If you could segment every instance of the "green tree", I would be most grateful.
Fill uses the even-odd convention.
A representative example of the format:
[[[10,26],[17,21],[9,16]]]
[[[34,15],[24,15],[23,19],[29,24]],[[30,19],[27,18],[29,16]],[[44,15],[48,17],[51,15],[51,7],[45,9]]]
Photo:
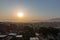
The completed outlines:
[[[25,26],[24,29],[24,34],[25,40],[29,40],[31,36],[32,37],[36,35],[35,34],[32,27],[28,26]]]
[[[56,38],[56,37],[59,32],[59,30],[55,28],[51,27],[46,28],[48,27],[40,27],[39,32],[40,35],[42,32],[42,36],[45,38],[48,38],[48,35],[52,36],[51,35],[55,38]]]

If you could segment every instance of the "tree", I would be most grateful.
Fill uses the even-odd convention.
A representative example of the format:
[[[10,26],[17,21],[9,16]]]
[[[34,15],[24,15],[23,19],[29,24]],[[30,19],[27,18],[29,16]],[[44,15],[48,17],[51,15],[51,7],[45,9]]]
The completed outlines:
[[[55,38],[59,32],[59,30],[55,28],[51,27],[48,27],[48,33],[53,35]]]
[[[48,27],[40,27],[39,32],[40,35],[42,32],[42,36],[45,38],[48,38],[48,35],[52,36],[51,35],[55,38],[56,38],[56,37],[59,32],[59,30],[55,28],[51,27],[46,28]]]
[[[32,37],[36,35],[35,34],[32,27],[28,26],[25,26],[24,29],[24,36],[25,40],[29,40],[31,36]]]

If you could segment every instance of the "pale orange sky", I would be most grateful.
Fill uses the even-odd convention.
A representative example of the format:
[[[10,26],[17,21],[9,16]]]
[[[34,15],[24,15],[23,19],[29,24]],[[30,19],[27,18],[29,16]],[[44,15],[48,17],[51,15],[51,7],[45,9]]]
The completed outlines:
[[[28,21],[37,20],[35,21],[42,20],[46,20],[54,18],[60,18],[60,0],[0,0],[0,21],[7,21],[5,20],[10,21],[19,21],[19,22],[24,21]],[[18,11],[19,12],[23,12],[24,14],[24,16],[20,18],[18,17],[17,16]]]

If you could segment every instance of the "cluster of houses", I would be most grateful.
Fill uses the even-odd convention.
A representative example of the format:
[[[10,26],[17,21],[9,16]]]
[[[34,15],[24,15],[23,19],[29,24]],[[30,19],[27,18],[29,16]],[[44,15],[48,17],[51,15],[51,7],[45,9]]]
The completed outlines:
[[[15,33],[10,33],[7,35],[0,35],[0,40],[24,40],[23,35],[18,35]],[[57,38],[56,36],[56,39],[52,36],[49,36],[48,34],[48,38],[43,38],[42,36],[38,36],[40,35],[36,33],[36,37],[30,37],[30,39],[29,40],[60,40],[59,36],[60,38],[60,33],[59,33]]]
[[[0,35],[0,40],[24,40],[23,35],[16,35],[16,33],[10,33],[7,35]],[[39,40],[39,38],[37,37],[30,37],[30,40]]]

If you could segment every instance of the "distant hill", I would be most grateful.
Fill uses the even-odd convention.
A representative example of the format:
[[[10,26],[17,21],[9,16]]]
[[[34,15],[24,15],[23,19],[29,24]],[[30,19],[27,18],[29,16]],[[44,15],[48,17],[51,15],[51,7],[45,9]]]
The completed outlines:
[[[60,22],[60,18],[55,18],[47,20],[47,22]]]
[[[60,20],[60,18],[52,18],[54,19],[50,19],[53,20]]]

